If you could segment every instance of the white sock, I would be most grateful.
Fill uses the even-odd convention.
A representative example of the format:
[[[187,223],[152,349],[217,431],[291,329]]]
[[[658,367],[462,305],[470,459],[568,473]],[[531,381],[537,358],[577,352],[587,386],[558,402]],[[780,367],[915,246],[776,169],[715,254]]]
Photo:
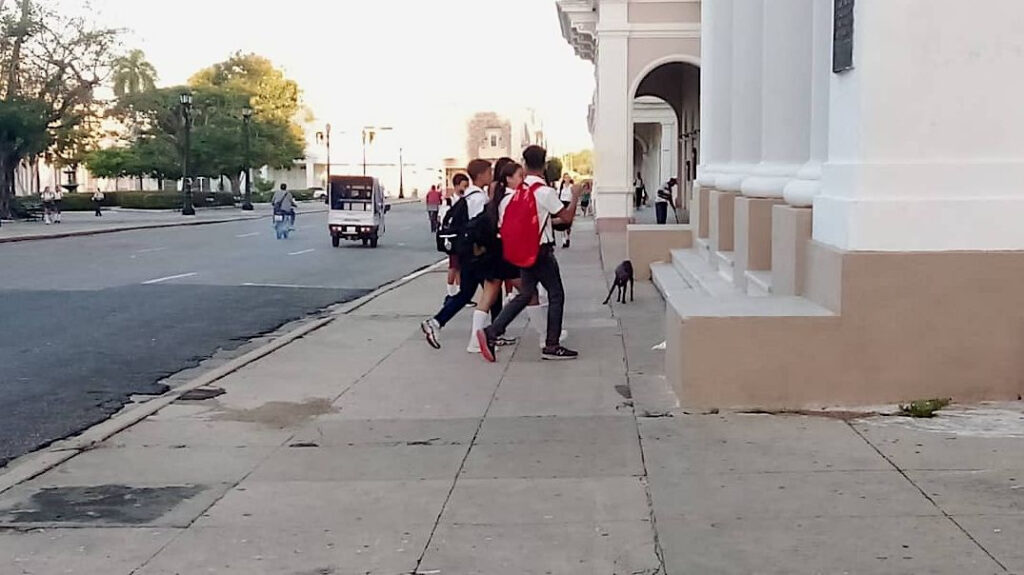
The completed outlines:
[[[539,305],[537,306],[528,306],[526,309],[530,322],[531,327],[539,334],[539,344],[542,349],[546,347],[547,321],[548,305]]]
[[[537,289],[538,287],[538,297],[540,305],[545,306],[548,304],[548,292],[543,286],[538,284]]]
[[[447,288],[447,292],[448,296],[453,297],[459,293],[460,287],[456,284],[448,284]]]
[[[473,315],[472,322],[472,329],[470,334],[469,343],[466,350],[471,353],[479,353],[480,351],[479,342],[477,336],[477,332],[485,328],[490,322],[490,314],[487,312],[476,310]]]

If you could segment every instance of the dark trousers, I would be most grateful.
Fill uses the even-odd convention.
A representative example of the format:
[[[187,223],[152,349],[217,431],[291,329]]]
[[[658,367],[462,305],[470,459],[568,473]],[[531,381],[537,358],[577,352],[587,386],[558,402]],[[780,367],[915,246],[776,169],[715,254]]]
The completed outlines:
[[[439,225],[438,210],[428,210],[428,216],[430,223],[432,233],[436,233],[439,229]]]
[[[487,330],[488,337],[495,338],[502,336],[509,326],[537,294],[539,283],[547,290],[549,302],[546,341],[547,347],[555,347],[559,345],[562,329],[565,299],[565,294],[559,268],[552,245],[541,246],[535,265],[529,268],[524,268],[521,272],[522,287],[518,295],[510,302]]]
[[[636,188],[634,194],[634,208],[638,210],[642,207],[643,199],[644,192],[642,188]]]
[[[657,224],[663,225],[666,224],[669,204],[666,202],[659,202],[655,204],[656,212]]]
[[[478,266],[473,262],[460,258],[460,291],[453,297],[447,299],[443,307],[434,318],[442,328],[473,300],[474,295],[484,279],[481,274]]]
[[[93,200],[95,212],[95,216],[102,216],[101,207],[101,202],[96,200]]]

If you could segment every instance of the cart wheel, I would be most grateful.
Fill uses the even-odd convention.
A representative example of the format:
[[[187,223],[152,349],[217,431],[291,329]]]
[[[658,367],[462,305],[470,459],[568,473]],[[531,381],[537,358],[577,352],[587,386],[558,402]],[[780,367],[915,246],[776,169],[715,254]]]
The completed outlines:
[[[331,242],[333,247],[335,248],[339,247],[340,243],[340,237],[338,236],[332,236]]]
[[[370,239],[370,247],[373,248],[377,248],[379,239],[376,235]]]

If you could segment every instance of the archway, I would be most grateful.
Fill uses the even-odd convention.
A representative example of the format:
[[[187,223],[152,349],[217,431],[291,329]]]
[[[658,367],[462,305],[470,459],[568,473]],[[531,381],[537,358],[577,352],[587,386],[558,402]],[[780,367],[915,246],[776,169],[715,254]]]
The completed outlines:
[[[634,84],[631,122],[633,129],[633,137],[649,144],[648,151],[639,163],[634,159],[633,174],[641,173],[651,196],[672,177],[679,182],[676,202],[680,209],[680,221],[687,221],[693,186],[700,155],[699,136],[700,68],[696,62],[685,56],[671,56],[651,63]],[[642,210],[633,216],[636,221],[654,220],[653,210]],[[652,154],[651,148],[658,151]]]

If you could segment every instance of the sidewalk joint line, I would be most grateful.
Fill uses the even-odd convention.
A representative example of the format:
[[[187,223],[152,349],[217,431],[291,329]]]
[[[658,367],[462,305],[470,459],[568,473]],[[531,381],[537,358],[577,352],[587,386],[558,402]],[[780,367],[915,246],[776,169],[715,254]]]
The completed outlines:
[[[986,555],[1005,572],[1009,573],[1009,569],[969,532],[930,495],[919,485],[901,468],[890,458],[886,455],[855,427],[851,421],[845,421],[849,428],[907,481],[948,520]]]
[[[496,398],[499,390],[522,344],[522,338],[520,338],[507,362],[503,365],[501,374],[478,424],[473,436],[470,440],[466,452],[457,469],[451,486],[446,496],[441,509],[429,534],[423,550],[416,562],[415,567],[410,575],[422,575],[420,569],[433,541],[442,519],[447,509],[472,450],[475,446],[483,425]]]
[[[644,443],[637,414],[635,399],[631,399],[631,406],[641,460],[643,474],[642,478],[654,540],[655,553],[659,563],[659,573],[664,574],[668,573],[664,555],[664,550],[660,540],[654,503],[649,481],[647,457],[644,447]],[[625,371],[624,375],[625,383],[630,390],[632,398],[632,382],[628,348],[626,344],[622,319],[616,315],[614,306],[608,305],[611,317],[618,322],[618,338],[621,342]],[[604,273],[603,254],[600,258],[602,264],[601,269]],[[598,247],[598,252],[602,253],[599,238]],[[605,273],[606,285],[609,279]]]

